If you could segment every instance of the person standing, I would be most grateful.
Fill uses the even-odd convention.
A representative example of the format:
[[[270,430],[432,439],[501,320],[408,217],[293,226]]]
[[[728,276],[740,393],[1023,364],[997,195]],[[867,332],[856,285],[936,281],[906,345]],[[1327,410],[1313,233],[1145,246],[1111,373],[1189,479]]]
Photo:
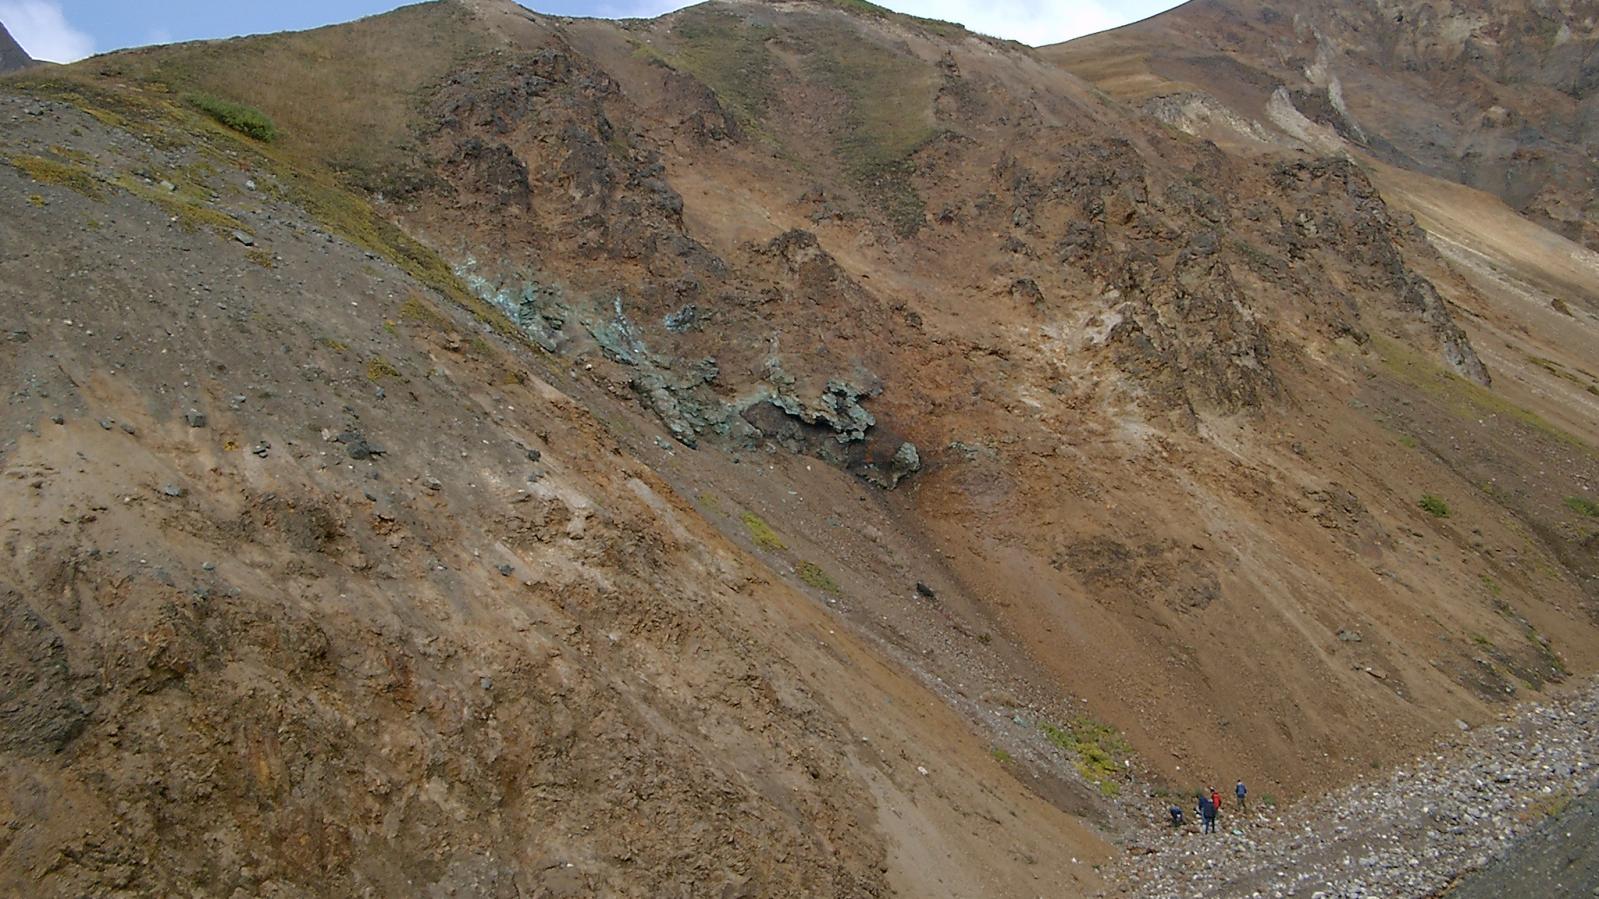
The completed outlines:
[[[1199,810],[1203,825],[1203,833],[1216,833],[1216,827],[1217,807],[1210,797],[1202,794],[1199,799]]]
[[[1221,806],[1221,802],[1219,793],[1213,786],[1210,790],[1210,800],[1218,815]]]
[[[1240,778],[1235,787],[1235,793],[1237,800],[1238,806],[1241,811],[1245,809],[1246,805],[1246,798],[1247,790],[1244,783]]]

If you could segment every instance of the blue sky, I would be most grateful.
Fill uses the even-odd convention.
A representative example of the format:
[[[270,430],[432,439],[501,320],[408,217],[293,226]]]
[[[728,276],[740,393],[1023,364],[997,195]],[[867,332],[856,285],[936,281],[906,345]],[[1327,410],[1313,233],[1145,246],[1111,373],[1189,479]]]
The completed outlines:
[[[394,9],[402,0],[149,0],[0,0],[0,20],[32,57],[62,62],[129,46],[315,27]],[[880,4],[908,13],[960,22],[973,30],[1034,44],[1049,43],[1120,25],[1176,5],[1176,0],[877,0]],[[689,4],[670,0],[523,0],[524,5],[542,12],[579,16],[654,16]]]

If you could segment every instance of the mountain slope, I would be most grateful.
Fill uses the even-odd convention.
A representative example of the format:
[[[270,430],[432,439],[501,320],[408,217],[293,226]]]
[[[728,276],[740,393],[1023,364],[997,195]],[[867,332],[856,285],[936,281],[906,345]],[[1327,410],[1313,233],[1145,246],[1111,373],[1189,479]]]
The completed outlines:
[[[6,729],[13,816],[44,788],[80,797],[7,851],[24,872],[63,852],[49,889],[89,893],[129,876],[146,893],[194,882],[335,892],[404,890],[399,877],[442,890],[595,893],[1020,895],[1093,889],[1093,864],[1171,790],[1240,776],[1285,799],[1341,782],[1599,663],[1599,596],[1586,498],[1599,472],[1588,413],[1533,414],[1507,397],[1480,319],[1511,307],[1387,198],[1381,169],[1266,141],[1247,154],[1195,139],[1109,99],[1038,52],[858,3],[712,2],[644,23],[555,19],[495,0],[431,3],[316,32],[128,51],[3,86],[9,104],[49,103],[33,130],[1,136],[8,248],[9,370],[28,390],[4,420],[10,483],[7,626],[34,636],[7,663],[52,672]],[[161,732],[196,733],[193,767],[162,765]],[[227,129],[249,105],[277,126],[268,144]],[[252,851],[248,875],[204,867]]]
[[[422,889],[492,895],[876,895],[885,892],[1027,893],[1037,878],[1086,890],[1100,840],[1020,787],[940,702],[714,530],[595,418],[629,414],[483,311],[405,271],[432,254],[369,222],[365,203],[162,100],[98,98],[95,118],[70,103],[4,90],[5,110],[45,105],[5,138],[0,240],[4,245],[4,371],[16,390],[5,414],[0,618],[4,698],[0,812],[8,823],[0,892],[34,895],[221,893],[410,894]],[[1020,814],[1030,831],[997,838],[967,822]]]
[[[24,68],[32,65],[33,61],[0,22],[0,74]]]

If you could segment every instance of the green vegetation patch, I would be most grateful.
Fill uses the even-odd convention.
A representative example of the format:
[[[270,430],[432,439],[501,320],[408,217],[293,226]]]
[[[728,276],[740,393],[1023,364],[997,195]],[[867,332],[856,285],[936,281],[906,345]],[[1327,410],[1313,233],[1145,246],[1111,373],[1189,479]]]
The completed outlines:
[[[1084,778],[1095,784],[1105,796],[1114,796],[1119,793],[1124,761],[1132,755],[1132,748],[1122,735],[1110,726],[1086,716],[1079,716],[1062,727],[1049,722],[1040,722],[1040,728],[1051,743],[1075,757],[1075,767]]]
[[[1424,494],[1417,503],[1419,507],[1435,517],[1444,518],[1450,516],[1450,511],[1446,502],[1438,496],[1431,494]]]
[[[712,9],[697,9],[686,12],[672,34],[676,41],[670,51],[663,52],[652,45],[642,45],[637,52],[689,73],[710,88],[722,105],[747,132],[764,135],[763,121],[775,97],[774,63],[766,44],[776,33],[772,27],[749,22],[739,15]]]
[[[278,136],[278,129],[271,119],[264,113],[252,107],[202,93],[194,93],[186,98],[188,103],[222,125],[250,138],[267,143],[275,141]]]
[[[1425,394],[1438,400],[1456,417],[1473,422],[1490,415],[1501,415],[1527,426],[1571,447],[1595,454],[1594,447],[1561,429],[1535,413],[1519,406],[1486,388],[1447,370],[1411,347],[1394,338],[1373,333],[1370,343],[1387,369],[1400,380]]]
[[[748,534],[757,547],[770,551],[781,551],[787,549],[786,545],[777,533],[766,522],[753,512],[746,511],[741,515],[741,520]]]
[[[37,183],[62,186],[92,199],[99,199],[103,197],[102,185],[91,171],[79,164],[52,160],[44,157],[27,155],[4,156],[5,162]]]
[[[920,17],[896,12],[865,0],[829,0],[834,6],[856,14],[887,20],[896,21],[913,25],[944,37],[955,37],[967,33],[965,28],[958,24],[950,21]]]
[[[1577,496],[1570,496],[1565,499],[1564,503],[1568,508],[1577,513],[1588,517],[1599,518],[1599,504],[1586,498]]]
[[[168,191],[128,173],[123,173],[116,178],[115,184],[128,192],[157,206],[185,232],[193,233],[203,229],[208,229],[223,237],[230,237],[234,232],[251,233],[251,229],[232,215],[213,208],[196,199],[194,193],[186,190]]]
[[[796,567],[796,573],[801,580],[812,587],[833,595],[839,595],[843,592],[840,587],[832,577],[822,568],[814,563],[807,561],[801,561]]]
[[[397,379],[401,378],[401,374],[397,368],[383,356],[374,356],[368,360],[366,367],[366,375],[368,379],[375,382],[390,378]]]
[[[423,325],[439,330],[448,329],[451,325],[450,320],[430,303],[419,295],[412,294],[402,305],[399,311],[400,320],[416,324]]]
[[[929,112],[937,89],[933,69],[914,55],[872,42],[854,28],[822,28],[807,63],[812,75],[843,95],[848,102],[840,132],[835,137],[834,154],[865,197],[901,236],[913,235],[925,221],[925,203],[913,183],[915,168],[911,155],[938,135]]]

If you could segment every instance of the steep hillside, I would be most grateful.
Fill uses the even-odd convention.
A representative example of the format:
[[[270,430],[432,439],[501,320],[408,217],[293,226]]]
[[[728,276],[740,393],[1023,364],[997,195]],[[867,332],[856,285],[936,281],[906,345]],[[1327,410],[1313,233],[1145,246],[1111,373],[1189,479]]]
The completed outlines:
[[[0,847],[19,890],[168,892],[184,882],[284,891],[692,895],[1033,895],[1094,889],[1094,865],[1173,790],[1243,777],[1281,801],[1349,780],[1599,665],[1598,460],[1592,409],[1526,402],[1525,360],[1497,339],[1536,319],[1506,296],[1580,280],[1581,259],[1522,235],[1519,269],[1467,265],[1483,236],[1426,180],[1396,209],[1401,172],[1267,135],[1244,152],[1194,137],[1105,95],[1037,51],[855,2],[717,0],[648,22],[542,17],[504,0],[449,0],[319,31],[130,51],[2,84],[1,171],[6,369],[17,392],[4,417],[8,666],[38,672],[6,723],[6,813],[29,834]],[[1547,357],[1581,390],[1587,317]]]
[[[23,49],[18,45],[4,25],[0,22],[0,74],[24,68],[32,65],[33,61]]]
[[[428,282],[437,257],[376,220],[364,202],[165,101],[4,89],[0,117],[29,113],[4,138],[0,190],[0,348],[10,398],[1,421],[4,558],[0,562],[0,817],[0,893],[11,895],[419,895],[848,895],[1037,892],[1040,882],[1087,890],[1100,839],[1020,786],[950,709],[711,526],[611,432],[640,424],[457,289]],[[986,824],[1015,814],[1027,828],[999,833]]]

